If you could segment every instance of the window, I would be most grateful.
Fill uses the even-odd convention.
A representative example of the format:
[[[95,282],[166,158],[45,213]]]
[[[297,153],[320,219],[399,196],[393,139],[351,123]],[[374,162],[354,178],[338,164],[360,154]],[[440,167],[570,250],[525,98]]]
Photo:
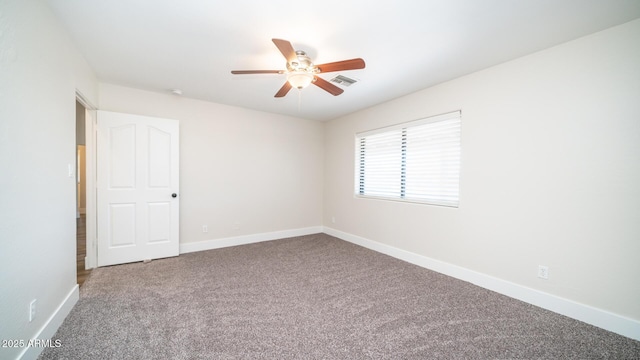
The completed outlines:
[[[356,196],[416,202],[457,207],[459,202],[460,144],[460,111],[436,116],[389,127],[356,134]]]

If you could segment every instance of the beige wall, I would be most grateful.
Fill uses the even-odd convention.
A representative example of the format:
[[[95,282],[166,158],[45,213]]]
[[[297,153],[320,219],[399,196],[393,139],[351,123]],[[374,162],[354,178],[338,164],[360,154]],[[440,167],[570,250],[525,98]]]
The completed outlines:
[[[100,84],[100,103],[103,110],[176,119],[180,120],[180,244],[216,239],[320,226],[322,221],[323,163],[323,123],[250,110],[107,84]],[[202,233],[202,225],[208,225],[208,233]]]
[[[86,145],[85,134],[86,130],[85,119],[85,108],[80,102],[76,101],[76,145]]]
[[[640,19],[632,22],[497,66],[328,122],[325,128],[325,169],[324,224],[340,231],[461,267],[640,321],[640,260],[640,65]],[[446,112],[462,109],[462,166],[459,209],[354,198],[354,133]],[[537,279],[537,265],[549,266],[549,280]]]
[[[2,197],[0,206],[0,339],[31,339],[50,323],[54,331],[60,318],[50,319],[63,304],[72,305],[77,298],[75,249],[76,189],[75,173],[68,177],[68,166],[75,168],[76,159],[75,130],[75,89],[83,93],[88,100],[97,103],[97,81],[89,67],[73,46],[67,35],[45,2],[32,0],[3,0],[0,11],[0,186]],[[23,349],[2,347],[0,351],[0,359],[15,359]],[[37,314],[31,323],[28,318],[29,302],[37,300]],[[42,336],[52,336],[45,331]],[[27,358],[35,356],[33,351]]]
[[[79,213],[84,214],[86,210],[86,149],[85,145],[78,145],[77,148],[77,188],[77,205]]]

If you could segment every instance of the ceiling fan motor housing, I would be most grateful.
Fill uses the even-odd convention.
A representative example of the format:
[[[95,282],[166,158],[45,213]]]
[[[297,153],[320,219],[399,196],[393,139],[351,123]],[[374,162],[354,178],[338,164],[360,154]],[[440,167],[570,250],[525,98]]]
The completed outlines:
[[[306,54],[303,50],[297,50],[296,53],[297,61],[292,61],[291,63],[287,63],[287,69],[289,72],[302,71],[308,72],[313,74],[318,72],[318,70],[313,64],[310,58]]]

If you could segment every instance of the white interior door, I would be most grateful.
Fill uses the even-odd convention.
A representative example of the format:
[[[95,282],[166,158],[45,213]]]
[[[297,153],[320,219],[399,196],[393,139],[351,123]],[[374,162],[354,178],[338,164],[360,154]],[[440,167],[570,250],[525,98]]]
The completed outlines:
[[[97,204],[98,266],[102,266],[175,256],[179,255],[179,121],[103,111],[98,111],[97,128]]]

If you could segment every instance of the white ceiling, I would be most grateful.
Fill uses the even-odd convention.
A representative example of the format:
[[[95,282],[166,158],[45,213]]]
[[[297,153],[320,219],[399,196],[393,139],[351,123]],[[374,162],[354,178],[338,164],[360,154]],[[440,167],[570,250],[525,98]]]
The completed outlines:
[[[77,46],[102,82],[167,93],[174,88],[182,89],[185,97],[316,120],[329,120],[452,79],[640,17],[640,0],[366,0],[325,0],[321,2],[273,0],[182,0],[47,0],[70,32]],[[326,81],[339,74],[360,80],[336,98],[314,85],[299,92],[293,88],[285,98],[273,98],[286,79],[282,74],[254,75],[231,75],[230,70],[269,69],[285,69],[285,59],[272,42],[272,37],[290,40],[296,50],[303,50],[318,64],[360,57],[366,61],[366,69],[320,74]]]

